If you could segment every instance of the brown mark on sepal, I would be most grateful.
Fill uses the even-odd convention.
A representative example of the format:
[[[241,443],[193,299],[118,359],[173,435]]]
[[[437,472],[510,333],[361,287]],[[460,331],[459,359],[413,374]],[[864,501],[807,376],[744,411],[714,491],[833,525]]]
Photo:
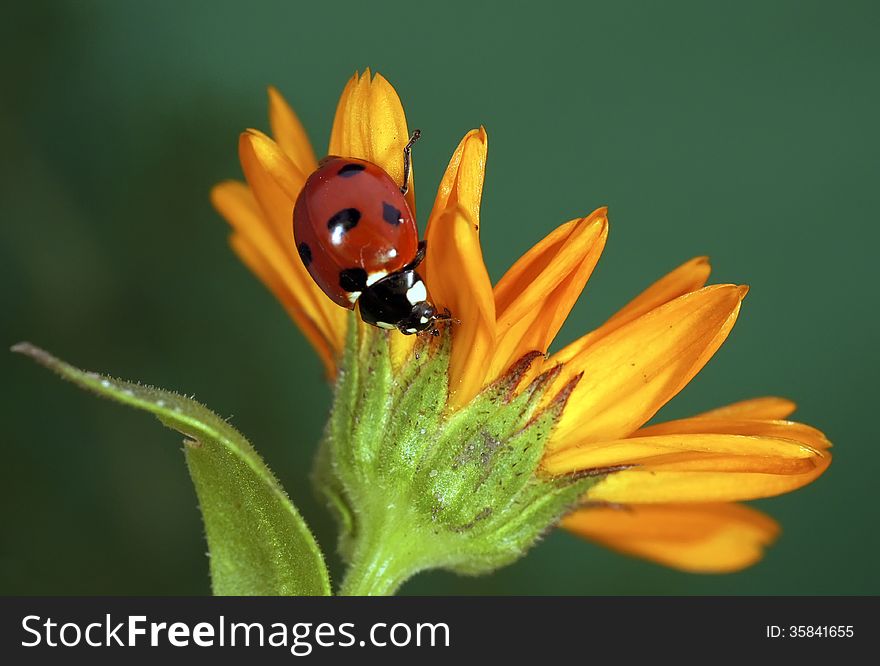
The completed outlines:
[[[609,509],[624,512],[632,513],[634,510],[631,505],[603,500],[580,500],[571,508],[569,512],[584,509]]]
[[[514,363],[487,389],[492,392],[497,392],[504,400],[508,402],[513,398],[520,383],[536,358],[543,356],[542,352],[536,351],[532,351],[527,353]]]
[[[626,470],[638,467],[638,464],[624,464],[610,466],[589,468],[575,471],[553,477],[553,481],[561,485],[569,485],[574,482],[589,478],[603,477],[609,474]]]
[[[493,513],[493,509],[487,506],[482,509],[471,521],[463,525],[450,527],[450,530],[454,532],[462,532],[470,530],[480,522],[490,517]]]
[[[558,410],[558,413],[561,414],[569,398],[584,374],[582,371],[571,378],[560,390],[552,400],[545,410]]]
[[[562,364],[557,364],[545,371],[532,380],[528,386],[522,392],[533,395],[541,395],[559,376],[563,368]]]
[[[534,425],[539,420],[550,415],[553,421],[553,428],[560,417],[570,395],[583,375],[583,372],[576,375],[565,384],[546,407],[535,415],[513,435],[514,437],[524,432]],[[547,371],[535,379],[526,390],[531,390],[536,383],[541,382],[549,387],[563,369],[561,363]],[[541,387],[535,390],[540,390]]]

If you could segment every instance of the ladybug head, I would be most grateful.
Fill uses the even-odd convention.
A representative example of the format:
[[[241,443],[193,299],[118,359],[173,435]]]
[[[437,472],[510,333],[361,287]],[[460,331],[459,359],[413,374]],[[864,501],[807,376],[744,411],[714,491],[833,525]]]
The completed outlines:
[[[413,334],[432,329],[438,316],[435,308],[431,303],[426,300],[422,300],[413,304],[410,313],[395,325],[403,334]]]

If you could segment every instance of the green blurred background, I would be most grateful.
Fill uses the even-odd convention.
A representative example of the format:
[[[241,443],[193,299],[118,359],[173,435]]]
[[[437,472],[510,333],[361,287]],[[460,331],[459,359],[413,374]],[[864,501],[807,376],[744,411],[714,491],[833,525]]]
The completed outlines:
[[[268,460],[316,532],[338,577],[333,525],[307,483],[310,462],[331,397],[317,360],[283,310],[227,249],[227,227],[207,202],[212,183],[238,175],[237,133],[249,125],[267,130],[265,86],[275,83],[296,108],[321,153],[325,146],[338,94],[353,70],[370,65],[392,81],[404,101],[410,125],[424,131],[415,156],[422,218],[454,145],[467,130],[484,123],[491,141],[482,239],[492,279],[558,223],[607,203],[613,228],[604,258],[559,338],[564,344],[595,325],[659,275],[694,255],[710,254],[716,281],[748,282],[752,288],[731,338],[698,378],[662,413],[672,418],[751,396],[779,393],[799,401],[798,417],[825,430],[836,445],[834,465],[817,483],[790,495],[756,503],[783,523],[783,536],[761,564],[727,577],[686,575],[614,554],[561,532],[550,535],[522,561],[491,576],[469,579],[438,572],[419,576],[402,590],[414,594],[879,594],[876,481],[880,452],[873,419],[878,378],[876,273],[880,96],[880,10],[873,2],[475,3],[301,2],[32,2],[6,3],[0,37],[2,173],[0,177],[0,306],[3,346],[26,338],[81,366],[190,393],[233,420]],[[81,393],[21,357],[1,352],[3,451],[1,467],[0,594],[202,594],[210,591],[202,526],[180,450],[180,437],[151,418]]]

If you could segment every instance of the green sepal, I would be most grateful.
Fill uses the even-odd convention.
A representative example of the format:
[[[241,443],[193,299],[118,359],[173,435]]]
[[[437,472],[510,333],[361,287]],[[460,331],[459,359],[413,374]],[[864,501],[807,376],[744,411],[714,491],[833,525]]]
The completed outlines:
[[[308,527],[273,474],[247,440],[227,422],[194,400],[166,391],[80,370],[27,343],[20,343],[11,349],[29,357],[80,387],[107,398],[153,414],[165,425],[183,434],[186,462],[198,496],[209,548],[212,588],[215,595],[330,595],[330,583],[323,556]]]
[[[317,459],[314,478],[340,521],[340,553],[351,566],[342,587],[343,594],[387,594],[420,569],[443,568],[466,574],[487,573],[518,558],[572,507],[597,478],[547,478],[539,469],[545,446],[578,377],[552,397],[546,395],[561,369],[555,367],[520,387],[537,354],[528,354],[464,407],[453,411],[448,405],[448,382],[451,341],[448,329],[438,336],[417,340],[411,357],[394,369],[389,351],[392,333],[357,324],[352,317],[343,361],[336,386],[334,406]]]

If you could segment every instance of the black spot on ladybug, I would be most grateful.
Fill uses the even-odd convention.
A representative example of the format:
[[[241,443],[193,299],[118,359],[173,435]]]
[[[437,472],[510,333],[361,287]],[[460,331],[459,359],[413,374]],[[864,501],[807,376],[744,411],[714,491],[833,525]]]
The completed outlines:
[[[360,211],[355,208],[346,208],[336,213],[329,219],[327,224],[328,228],[334,235],[339,234],[343,234],[349,231],[357,225],[361,217]]]
[[[338,172],[337,172],[339,176],[347,178],[351,177],[365,170],[365,165],[356,163],[347,163],[340,168]]]
[[[390,224],[395,225],[399,225],[403,221],[400,210],[387,202],[383,202],[383,219]]]
[[[347,292],[352,292],[363,291],[366,287],[367,274],[365,270],[361,268],[351,268],[340,271],[339,278],[340,287]]]
[[[298,248],[298,252],[303,264],[307,267],[309,266],[312,260],[312,253],[310,248],[307,243],[304,242],[299,244]]]

